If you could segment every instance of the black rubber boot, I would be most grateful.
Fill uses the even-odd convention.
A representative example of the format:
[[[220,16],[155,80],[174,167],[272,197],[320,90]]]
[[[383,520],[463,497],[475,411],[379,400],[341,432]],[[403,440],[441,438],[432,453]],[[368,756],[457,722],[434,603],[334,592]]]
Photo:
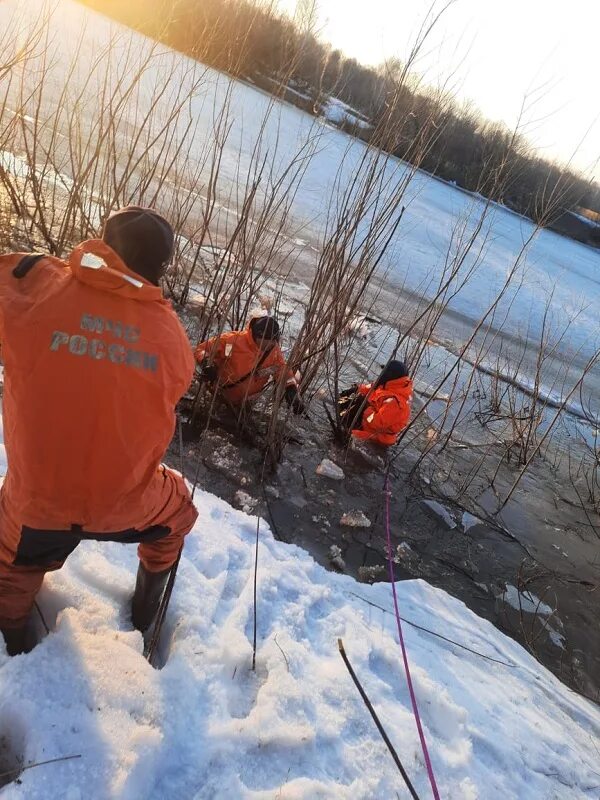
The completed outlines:
[[[13,656],[25,653],[30,652],[33,647],[30,634],[29,623],[17,628],[6,628],[0,629],[5,641],[7,650],[9,656]]]
[[[135,628],[143,633],[148,629],[156,616],[171,568],[157,573],[148,572],[140,561],[138,568],[135,590],[132,601],[132,622]]]

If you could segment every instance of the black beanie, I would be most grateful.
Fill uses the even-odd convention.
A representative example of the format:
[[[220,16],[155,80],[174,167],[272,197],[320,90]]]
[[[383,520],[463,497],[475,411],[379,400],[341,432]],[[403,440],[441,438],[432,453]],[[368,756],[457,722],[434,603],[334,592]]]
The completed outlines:
[[[255,341],[259,342],[265,340],[279,340],[280,336],[280,328],[276,319],[272,317],[264,316],[253,318],[250,323],[250,330]]]
[[[156,285],[158,284],[166,265],[172,256],[174,248],[174,233],[172,227],[165,219],[152,209],[135,206],[128,206],[111,214],[105,222],[103,239],[122,259],[129,268]]]
[[[408,376],[408,370],[403,362],[396,360],[392,360],[385,366],[376,382],[376,387],[381,386],[390,381]]]

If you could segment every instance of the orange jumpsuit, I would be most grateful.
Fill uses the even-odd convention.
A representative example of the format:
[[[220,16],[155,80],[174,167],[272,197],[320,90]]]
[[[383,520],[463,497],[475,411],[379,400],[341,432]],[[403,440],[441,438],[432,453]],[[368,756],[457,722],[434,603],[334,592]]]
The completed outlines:
[[[370,395],[361,417],[361,424],[359,428],[352,430],[352,435],[356,438],[375,442],[387,446],[395,445],[399,434],[407,425],[410,419],[413,384],[411,378],[405,377],[389,381],[375,389]],[[363,384],[358,387],[358,395],[367,396],[371,390],[371,384]]]
[[[286,375],[286,384],[296,386],[294,374],[287,368],[285,359],[278,343],[274,343],[265,359],[248,326],[244,331],[234,331],[222,334],[198,345],[195,350],[195,357],[199,364],[206,357],[217,369],[219,389],[225,399],[234,406],[241,406],[246,400],[251,400],[263,390],[271,378],[276,382]]]
[[[188,387],[194,371],[193,355],[184,330],[160,289],[129,270],[113,250],[100,240],[90,240],[75,248],[68,263],[45,256],[20,280],[12,275],[23,254],[0,256],[0,339],[4,369],[3,419],[8,471],[0,492],[0,627],[17,627],[25,621],[47,570],[58,569],[80,540],[85,538],[138,542],[140,560],[151,573],[171,567],[197,515],[182,477],[160,464],[175,429],[175,405]]]

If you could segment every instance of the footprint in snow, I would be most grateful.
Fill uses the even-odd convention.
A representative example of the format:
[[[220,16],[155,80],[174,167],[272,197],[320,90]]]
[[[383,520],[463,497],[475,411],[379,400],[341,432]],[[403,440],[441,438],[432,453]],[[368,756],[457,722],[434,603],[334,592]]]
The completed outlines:
[[[236,669],[233,679],[228,701],[228,709],[231,716],[237,719],[244,719],[249,716],[256,704],[260,690],[268,680],[269,674],[267,668],[258,663],[255,671],[250,670],[245,663],[244,666]]]

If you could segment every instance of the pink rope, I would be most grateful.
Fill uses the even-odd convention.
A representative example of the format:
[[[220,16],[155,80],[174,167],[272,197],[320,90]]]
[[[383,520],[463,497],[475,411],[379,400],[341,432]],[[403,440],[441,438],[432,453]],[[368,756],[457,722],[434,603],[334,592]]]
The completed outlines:
[[[429,779],[435,800],[440,800],[440,797],[433,770],[422,725],[410,671],[406,646],[404,640],[395,584],[395,579],[393,567],[393,557],[390,524],[390,504],[389,475],[386,475],[385,487],[386,505],[386,533],[389,568],[397,626],[409,692],[416,724],[419,735]]]

